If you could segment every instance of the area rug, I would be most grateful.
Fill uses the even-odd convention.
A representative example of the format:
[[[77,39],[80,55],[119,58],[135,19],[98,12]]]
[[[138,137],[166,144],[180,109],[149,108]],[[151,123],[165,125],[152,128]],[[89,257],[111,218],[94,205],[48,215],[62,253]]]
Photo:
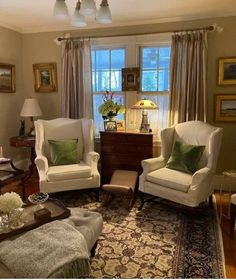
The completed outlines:
[[[225,278],[224,265],[224,259],[220,229],[214,209],[210,209],[208,205],[203,205],[193,212],[177,204],[172,203],[165,200],[161,200],[146,203],[142,211],[138,211],[139,201],[136,202],[131,211],[127,209],[126,201],[117,199],[113,200],[108,206],[103,206],[102,202],[96,202],[93,196],[85,195],[78,192],[69,192],[55,195],[68,207],[81,207],[102,213],[104,224],[103,232],[99,239],[96,255],[91,262],[91,277],[94,278]],[[99,200],[103,201],[103,197]]]

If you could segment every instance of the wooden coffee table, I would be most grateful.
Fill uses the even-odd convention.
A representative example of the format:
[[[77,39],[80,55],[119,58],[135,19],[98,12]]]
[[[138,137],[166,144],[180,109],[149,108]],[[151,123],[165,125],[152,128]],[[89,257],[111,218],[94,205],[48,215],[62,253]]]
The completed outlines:
[[[35,205],[31,204],[27,204],[24,208],[24,210],[21,219],[24,223],[24,226],[18,229],[10,229],[10,231],[6,232],[0,233],[0,241],[14,236],[25,232],[38,227],[46,223],[53,221],[53,220],[62,219],[66,218],[70,216],[70,210],[63,205],[59,200],[52,199],[48,199],[47,201],[43,203],[43,206],[48,209],[51,213],[51,217],[48,218],[42,221],[38,221],[34,219],[34,209]]]

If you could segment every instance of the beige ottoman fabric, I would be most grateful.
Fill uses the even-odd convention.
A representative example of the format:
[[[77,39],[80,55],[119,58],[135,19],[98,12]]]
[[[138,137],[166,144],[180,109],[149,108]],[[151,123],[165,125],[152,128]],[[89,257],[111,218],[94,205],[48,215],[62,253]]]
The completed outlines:
[[[71,211],[71,216],[66,219],[62,220],[74,226],[85,238],[89,252],[92,249],[102,231],[103,223],[102,215],[96,212],[93,212],[86,209],[76,207],[74,208],[69,208]],[[13,274],[9,270],[6,266],[1,263],[0,264],[0,278],[15,278]],[[26,262],[27,260],[27,255],[26,257]]]

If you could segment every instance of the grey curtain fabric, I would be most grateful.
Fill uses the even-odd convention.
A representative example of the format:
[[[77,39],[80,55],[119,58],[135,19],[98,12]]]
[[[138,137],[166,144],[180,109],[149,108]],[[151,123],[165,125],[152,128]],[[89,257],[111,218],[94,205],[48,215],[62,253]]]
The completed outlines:
[[[92,85],[91,62],[91,51],[90,42],[87,40],[68,40],[63,43],[62,48],[62,116],[65,117],[77,119],[80,118],[92,118],[93,106]]]
[[[198,31],[181,33],[177,33],[172,36],[171,59],[170,101],[169,124],[171,125],[185,121],[198,120],[206,121],[206,77],[207,35],[207,31],[201,30],[203,31]]]

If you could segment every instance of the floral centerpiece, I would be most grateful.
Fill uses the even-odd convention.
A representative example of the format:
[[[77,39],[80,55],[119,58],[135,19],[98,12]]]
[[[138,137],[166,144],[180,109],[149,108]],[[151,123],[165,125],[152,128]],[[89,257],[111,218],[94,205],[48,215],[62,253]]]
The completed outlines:
[[[17,193],[13,192],[9,193],[8,192],[0,196],[0,210],[1,212],[9,214],[11,211],[17,208],[21,208],[23,204],[23,202],[21,198]]]
[[[120,103],[120,104],[114,101],[113,96],[114,93],[112,93],[108,91],[107,90],[104,94],[104,99],[103,97],[104,103],[99,106],[98,110],[99,112],[102,116],[104,120],[114,117],[120,114],[124,114],[125,112],[125,107],[124,105]]]

